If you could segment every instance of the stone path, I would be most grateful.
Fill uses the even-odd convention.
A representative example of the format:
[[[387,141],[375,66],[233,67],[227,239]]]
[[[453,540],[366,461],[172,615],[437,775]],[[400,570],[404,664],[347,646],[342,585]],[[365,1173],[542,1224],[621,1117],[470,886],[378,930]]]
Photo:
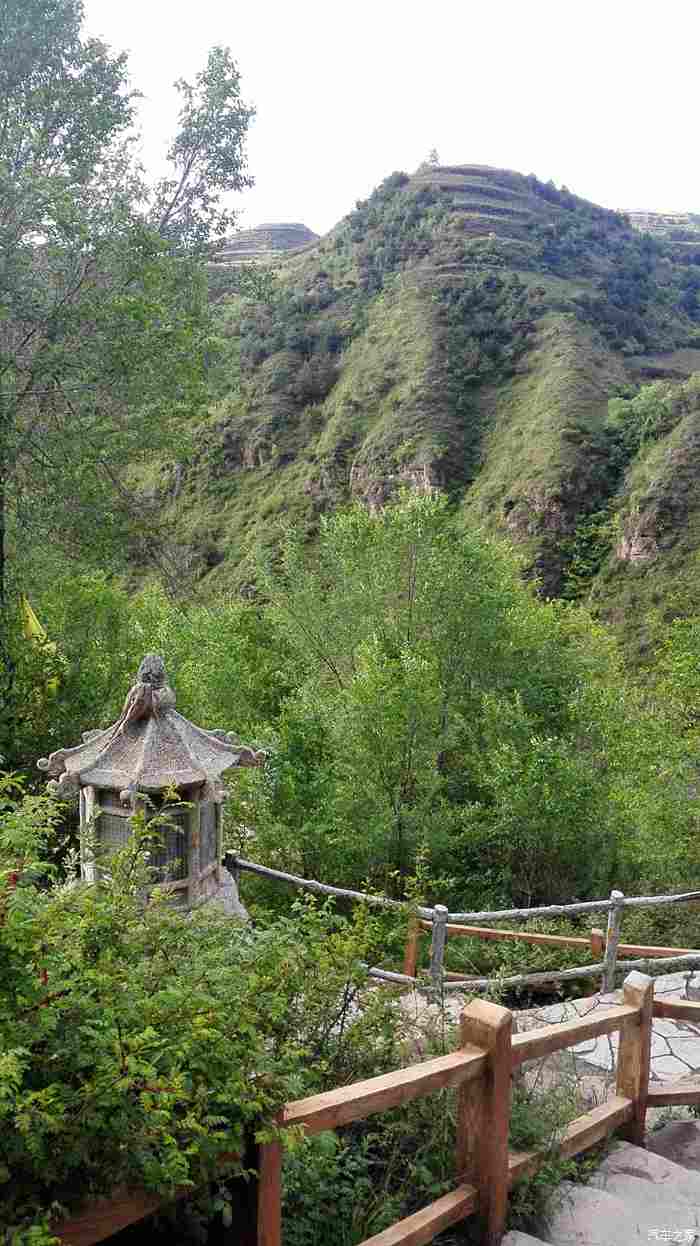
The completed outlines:
[[[543,1069],[542,1079],[546,1084],[568,1072],[583,1086],[584,1096],[592,1105],[605,1099],[607,1089],[614,1079],[619,1033],[615,1033],[585,1041],[537,1064]],[[674,1082],[700,1074],[700,1024],[655,1018],[653,1024],[650,1077],[651,1083]],[[600,994],[514,1013],[515,1025],[518,1032],[585,1016],[621,1003],[622,991]],[[660,976],[655,979],[655,996],[697,1000],[700,995],[700,971],[685,970],[678,973]],[[402,997],[402,1007],[414,1020],[422,1017],[427,1021],[432,1013],[437,1022],[439,1013],[423,996],[409,993]],[[468,996],[451,991],[446,999],[446,1010],[450,1021],[456,1022]]]
[[[700,1024],[653,1018],[650,1077],[651,1083],[676,1082],[700,1073]],[[519,1031],[585,1016],[622,1002],[622,991],[616,991],[561,1003],[517,1014]],[[569,1059],[578,1078],[597,1076],[604,1085],[613,1078],[616,1064],[619,1033],[614,1033],[582,1042],[570,1050]],[[655,979],[655,997],[697,998],[697,971],[676,973]]]

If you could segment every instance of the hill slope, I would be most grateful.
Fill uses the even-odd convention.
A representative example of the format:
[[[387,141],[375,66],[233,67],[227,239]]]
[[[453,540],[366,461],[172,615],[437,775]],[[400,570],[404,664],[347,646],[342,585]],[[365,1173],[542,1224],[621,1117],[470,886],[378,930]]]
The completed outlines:
[[[292,251],[308,246],[318,240],[318,235],[301,223],[264,223],[254,227],[239,230],[222,244],[217,253],[217,263],[238,264],[249,262],[258,262],[276,259],[280,253]]]
[[[321,512],[353,498],[378,506],[400,487],[442,487],[452,495],[466,517],[517,540],[547,593],[594,594],[602,611],[614,615],[623,580],[635,580],[637,600],[652,601],[654,578],[669,556],[668,524],[688,526],[695,447],[691,426],[671,417],[654,425],[654,459],[647,442],[635,441],[635,407],[612,419],[608,401],[630,403],[641,385],[655,383],[674,392],[700,365],[700,269],[614,213],[515,172],[467,165],[393,175],[321,241],[278,261],[274,286],[254,299],[217,287],[228,357],[216,380],[219,394],[191,462],[150,472],[148,482],[173,529],[173,552],[208,596],[250,581],[254,543],[273,540],[280,523],[301,520],[312,534]],[[644,510],[649,553],[642,568],[634,536],[641,477],[663,462]],[[684,560],[695,551],[695,537],[685,533]],[[661,514],[667,537],[653,543]],[[621,525],[619,540],[610,535],[613,520]]]

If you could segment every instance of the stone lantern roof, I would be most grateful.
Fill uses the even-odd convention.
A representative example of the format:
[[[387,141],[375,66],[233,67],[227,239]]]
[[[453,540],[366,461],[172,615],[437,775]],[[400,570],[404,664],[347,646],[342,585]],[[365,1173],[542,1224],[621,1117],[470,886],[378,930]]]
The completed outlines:
[[[241,744],[231,732],[205,730],[194,725],[175,710],[175,694],[167,682],[163,661],[159,655],[149,654],[144,657],[118,720],[106,730],[88,731],[83,734],[83,743],[73,748],[61,749],[38,761],[38,766],[53,778],[52,790],[59,794],[87,786],[117,790],[123,802],[132,801],[136,793],[161,791],[171,786],[180,788],[204,784],[203,796],[216,799],[223,795],[217,782],[222,772],[233,766],[258,766],[264,762],[264,754]]]

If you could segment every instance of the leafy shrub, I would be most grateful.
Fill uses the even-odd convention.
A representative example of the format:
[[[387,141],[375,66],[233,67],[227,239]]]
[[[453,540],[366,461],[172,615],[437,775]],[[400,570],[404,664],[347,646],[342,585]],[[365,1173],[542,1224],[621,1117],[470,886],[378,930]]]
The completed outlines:
[[[700,374],[696,374],[681,385],[664,381],[642,386],[637,393],[630,397],[617,397],[610,400],[608,407],[607,429],[618,437],[627,461],[647,445],[668,434],[685,415],[700,409]]]
[[[587,1169],[581,1169],[580,1161],[562,1159],[557,1153],[556,1148],[567,1126],[581,1111],[574,1081],[563,1079],[545,1091],[540,1087],[536,1078],[531,1085],[522,1082],[513,1089],[509,1138],[510,1149],[517,1151],[536,1151],[545,1154],[545,1161],[535,1175],[515,1184],[510,1194],[508,1219],[510,1227],[534,1231],[556,1193],[556,1188],[562,1180],[576,1178]]]
[[[243,1154],[246,1139],[264,1133],[282,1102],[361,1075],[368,1063],[374,1067],[389,1042],[386,1017],[370,1009],[357,1013],[357,1002],[365,980],[359,961],[372,958],[372,929],[359,912],[354,924],[343,923],[311,904],[297,906],[290,917],[253,930],[206,906],[187,917],[157,896],[146,906],[142,896],[150,884],[149,852],[158,830],[135,817],[133,842],[111,859],[100,887],[48,881],[56,873],[45,851],[60,811],[49,797],[20,796],[15,779],[5,776],[0,785],[0,1223],[15,1231],[13,1246],[31,1242],[48,1216],[127,1181],[166,1193],[178,1185],[201,1185],[211,1175],[220,1152]]]

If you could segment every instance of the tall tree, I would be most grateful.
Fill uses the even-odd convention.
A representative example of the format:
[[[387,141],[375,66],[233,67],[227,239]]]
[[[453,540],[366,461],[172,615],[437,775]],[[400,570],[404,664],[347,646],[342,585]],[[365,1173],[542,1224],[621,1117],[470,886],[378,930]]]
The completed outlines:
[[[150,189],[133,154],[134,95],[128,89],[125,56],[113,54],[98,40],[81,36],[81,0],[3,0],[0,16],[0,611],[6,636],[9,582],[30,546],[46,540],[74,551],[87,545],[98,555],[136,528],[145,536],[147,508],[135,505],[125,485],[123,468],[182,438],[183,421],[204,399],[204,362],[211,333],[202,260],[208,238],[231,225],[222,194],[249,185],[243,148],[252,110],[240,101],[240,76],[228,50],[215,48],[194,86],[177,84],[184,98],[179,132],[169,151],[174,175]]]
[[[594,893],[643,869],[635,855],[656,835],[655,861],[665,854],[668,879],[680,882],[679,860],[695,832],[686,762],[657,708],[651,714],[622,676],[615,646],[582,610],[537,600],[510,551],[456,522],[445,497],[408,496],[372,515],[360,505],[321,520],[317,543],[310,550],[302,532],[291,534],[266,585],[272,616],[288,639],[296,685],[277,722],[278,738],[264,773],[256,777],[256,850],[264,860],[344,886],[403,887],[427,848],[431,870],[456,880],[435,894],[460,907],[551,902]]]
[[[174,84],[183,101],[179,117],[179,131],[168,152],[173,172],[156,185],[152,217],[159,234],[182,245],[206,246],[212,236],[218,240],[233,225],[235,217],[222,203],[222,194],[253,184],[246,171],[245,152],[240,140],[255,112],[240,99],[240,73],[228,49],[215,47],[210,51],[205,69],[197,75],[194,86],[181,79]]]

